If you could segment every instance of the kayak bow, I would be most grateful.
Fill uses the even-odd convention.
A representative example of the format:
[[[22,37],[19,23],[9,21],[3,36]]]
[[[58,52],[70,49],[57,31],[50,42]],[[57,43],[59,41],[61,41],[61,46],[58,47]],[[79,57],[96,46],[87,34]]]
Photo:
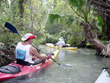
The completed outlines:
[[[96,83],[110,83],[110,76],[106,69],[103,69],[102,73],[100,75],[95,82]]]

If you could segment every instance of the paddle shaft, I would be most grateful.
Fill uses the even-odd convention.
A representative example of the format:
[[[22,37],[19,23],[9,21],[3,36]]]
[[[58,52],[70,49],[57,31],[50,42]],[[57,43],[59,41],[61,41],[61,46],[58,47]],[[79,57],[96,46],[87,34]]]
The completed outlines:
[[[46,55],[46,53],[41,50],[36,46],[33,44],[32,44],[35,48],[40,50],[40,51]],[[51,58],[53,61],[59,65],[61,65],[61,64],[57,62],[57,61],[52,58]]]

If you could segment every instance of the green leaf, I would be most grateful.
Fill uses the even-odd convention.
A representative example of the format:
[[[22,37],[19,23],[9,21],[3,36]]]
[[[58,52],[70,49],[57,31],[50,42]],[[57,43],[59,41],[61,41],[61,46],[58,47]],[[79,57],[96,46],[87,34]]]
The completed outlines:
[[[70,5],[74,7],[79,7],[79,0],[69,0]]]
[[[52,24],[56,18],[57,19],[61,17],[59,14],[49,14],[49,20]]]
[[[84,10],[84,19],[86,23],[88,20],[88,11]]]
[[[98,18],[98,25],[102,27],[104,24],[102,19],[99,15],[97,18]]]
[[[87,4],[87,1],[85,0],[69,0],[69,4],[73,7],[76,7],[78,11],[82,11]]]
[[[92,44],[90,43],[85,44],[88,46],[89,46]]]
[[[70,14],[68,21],[67,19],[67,24],[71,25],[73,23],[74,19],[75,18],[71,15]]]

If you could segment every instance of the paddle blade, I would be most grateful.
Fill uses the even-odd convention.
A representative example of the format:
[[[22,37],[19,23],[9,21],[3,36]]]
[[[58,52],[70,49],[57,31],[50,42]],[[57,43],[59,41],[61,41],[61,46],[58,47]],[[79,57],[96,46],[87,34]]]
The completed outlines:
[[[11,24],[8,22],[6,22],[5,24],[5,28],[6,27],[14,33],[17,33],[19,35],[21,34],[17,32],[16,28]]]
[[[67,67],[73,67],[73,65],[69,64],[60,64],[60,66]]]

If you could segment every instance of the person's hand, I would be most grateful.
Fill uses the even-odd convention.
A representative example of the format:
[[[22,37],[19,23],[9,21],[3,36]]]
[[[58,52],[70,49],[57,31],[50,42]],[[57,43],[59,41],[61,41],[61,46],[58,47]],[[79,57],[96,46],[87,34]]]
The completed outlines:
[[[45,63],[46,60],[42,60],[41,64],[42,62],[42,64]]]
[[[32,56],[32,59],[33,61],[38,58],[34,56]]]
[[[48,59],[51,58],[52,58],[51,55],[48,55]]]

